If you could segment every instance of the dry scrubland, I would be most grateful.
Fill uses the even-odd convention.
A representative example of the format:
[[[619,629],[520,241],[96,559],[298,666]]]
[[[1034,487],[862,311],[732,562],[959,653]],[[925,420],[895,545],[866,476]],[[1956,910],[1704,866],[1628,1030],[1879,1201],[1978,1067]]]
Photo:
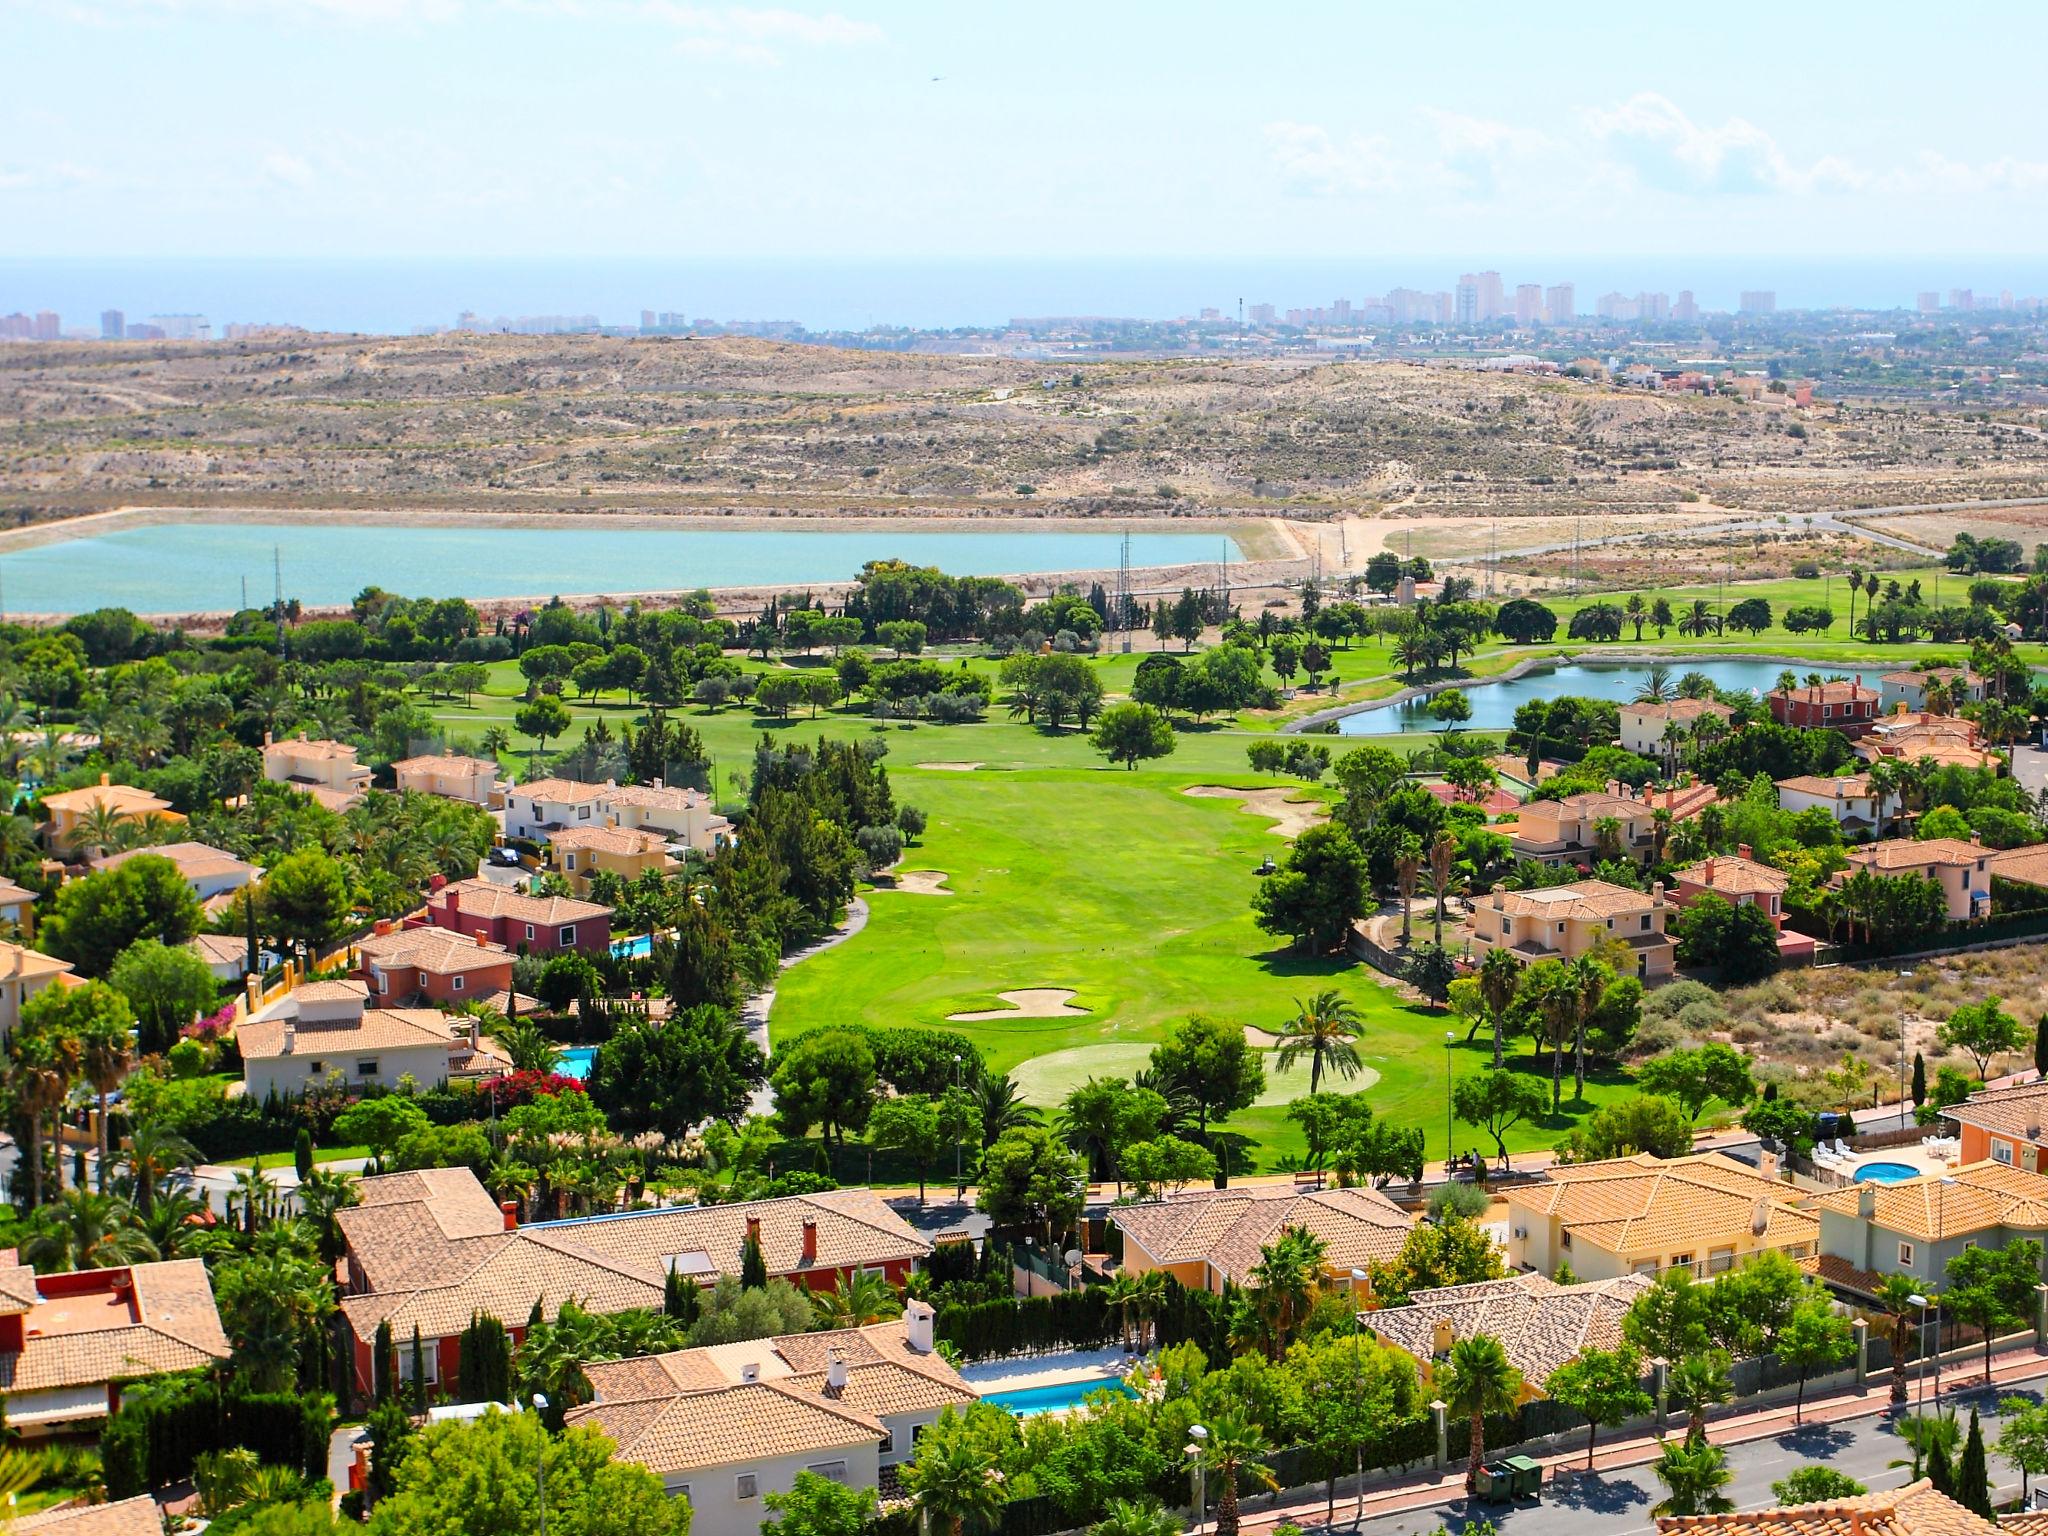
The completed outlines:
[[[19,521],[123,504],[596,509],[1131,512],[1401,510],[1420,516],[1634,515],[1711,508],[1772,513],[2038,492],[2048,449],[2034,420],[1986,423],[1896,407],[1805,412],[1803,441],[1782,404],[1678,397],[1408,363],[1162,360],[1063,363],[846,352],[749,340],[469,337],[307,338],[228,344],[59,345],[0,349],[0,501]]]
[[[1730,579],[1747,581],[1791,578],[1797,566],[1811,562],[1837,574],[1853,565],[1867,572],[1927,566],[1928,557],[1877,544],[1854,535],[1795,525],[1781,530],[1739,529],[1687,538],[1685,529],[1660,519],[1657,532],[1628,542],[1581,549],[1575,559],[1570,549],[1501,560],[1500,570],[1554,581],[1568,578],[1574,573],[1588,586],[1621,590],[1666,584],[1673,569],[1697,572],[1706,580],[1730,572]]]

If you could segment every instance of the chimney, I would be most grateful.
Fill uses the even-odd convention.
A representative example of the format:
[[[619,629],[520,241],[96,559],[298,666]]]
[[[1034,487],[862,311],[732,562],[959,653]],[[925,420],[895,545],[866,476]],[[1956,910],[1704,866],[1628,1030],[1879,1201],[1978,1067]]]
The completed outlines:
[[[1492,894],[1492,906],[1497,911],[1504,910],[1504,892],[1497,885]]]
[[[474,935],[476,943],[479,947],[488,948],[490,943],[486,933],[481,929]]]
[[[294,1022],[288,1020],[283,1026],[282,1047],[282,1054],[288,1056],[292,1055],[295,1047],[296,1027]]]
[[[263,734],[262,744],[265,749],[275,744],[272,732],[266,730]]]
[[[1436,1356],[1449,1355],[1454,1342],[1454,1334],[1450,1319],[1440,1316],[1434,1323],[1432,1341],[1432,1354]]]
[[[1876,1214],[1877,1190],[1873,1183],[1866,1181],[1859,1185],[1857,1211],[1858,1217],[1866,1221],[1874,1219]]]
[[[801,1262],[806,1265],[814,1265],[817,1261],[817,1220],[811,1216],[805,1216],[802,1221],[801,1242]]]
[[[1704,884],[1709,888],[1713,887],[1716,868],[1716,858],[1710,855],[1704,862]]]
[[[2037,1105],[2029,1107],[2025,1128],[2027,1139],[2036,1142],[2040,1139],[2042,1127],[2040,1110]]]
[[[102,771],[99,776],[99,782],[100,786],[106,787],[110,786],[110,773],[106,771]]]
[[[1770,1222],[1770,1204],[1767,1197],[1759,1197],[1754,1206],[1751,1223],[1753,1235],[1760,1238],[1767,1233]]]
[[[746,1217],[746,1238],[758,1246],[761,1240],[761,1222],[759,1216],[751,1214]]]
[[[1761,1153],[1759,1163],[1759,1171],[1762,1176],[1768,1179],[1775,1180],[1778,1175],[1779,1167],[1777,1154],[1766,1150]]]
[[[1752,846],[1746,843],[1739,843],[1737,851],[1739,857],[1748,860],[1753,858]]]
[[[829,1351],[826,1378],[826,1396],[836,1399],[843,1395],[847,1382],[847,1365],[838,1348],[834,1347]]]
[[[373,925],[373,933],[377,936],[385,936],[394,931],[395,924],[389,919],[378,919]]]
[[[516,1230],[519,1224],[518,1211],[518,1202],[514,1200],[507,1200],[500,1203],[503,1228],[506,1232]]]
[[[447,877],[437,871],[428,878],[428,889],[430,893],[437,893],[448,885]]]
[[[757,1383],[760,1379],[760,1366],[758,1361],[746,1361],[741,1366],[741,1379],[743,1383]]]
[[[935,1309],[924,1301],[913,1298],[906,1301],[904,1316],[907,1346],[914,1353],[932,1353],[934,1346],[934,1329]]]

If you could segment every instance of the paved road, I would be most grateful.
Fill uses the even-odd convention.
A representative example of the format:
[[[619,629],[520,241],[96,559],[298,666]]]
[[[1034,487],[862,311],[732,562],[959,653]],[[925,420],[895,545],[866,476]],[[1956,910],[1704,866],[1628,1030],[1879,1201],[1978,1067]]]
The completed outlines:
[[[1442,1529],[1457,1534],[1484,1520],[1492,1520],[1504,1536],[1591,1536],[1607,1532],[1641,1532],[1651,1528],[1650,1510],[1665,1494],[1648,1465],[1573,1477],[1546,1489],[1543,1502],[1512,1507],[1462,1502],[1373,1519],[1358,1528],[1362,1536],[1419,1536]],[[1730,1447],[1729,1463],[1736,1476],[1728,1492],[1742,1511],[1775,1505],[1770,1485],[1805,1464],[1826,1464],[1879,1491],[1904,1485],[1910,1468],[1891,1469],[1886,1463],[1907,1453],[1884,1419],[1872,1417],[1839,1424],[1810,1424],[1769,1439]],[[1972,1405],[1983,1415],[1987,1443],[1996,1438],[1998,1393],[1944,1396],[1964,1417]],[[1994,1454],[1990,1459],[1993,1477],[2010,1477],[2007,1493],[2017,1495],[2019,1480],[2013,1469]],[[1350,1530],[1340,1499],[1339,1524]]]

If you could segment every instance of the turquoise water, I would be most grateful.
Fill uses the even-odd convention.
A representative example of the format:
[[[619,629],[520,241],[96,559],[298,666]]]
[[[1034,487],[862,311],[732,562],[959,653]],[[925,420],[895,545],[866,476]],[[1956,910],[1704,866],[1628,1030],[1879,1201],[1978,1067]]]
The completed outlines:
[[[560,1053],[557,1070],[561,1075],[581,1081],[587,1079],[595,1059],[596,1049],[588,1047],[564,1048]]]
[[[958,575],[1001,575],[1116,568],[1122,545],[1121,533],[1028,529],[985,531],[652,528],[608,525],[594,518],[585,526],[184,523],[131,527],[9,552],[0,562],[10,612],[68,614],[117,605],[143,614],[238,609],[271,599],[273,550],[281,556],[283,594],[308,606],[344,605],[370,584],[411,596],[476,598],[617,593],[849,580],[870,559],[898,558]],[[1220,533],[1135,532],[1129,537],[1133,565],[1153,566],[1242,559],[1235,542]]]
[[[1019,1417],[1047,1412],[1067,1410],[1080,1406],[1089,1394],[1105,1389],[1127,1396],[1135,1396],[1127,1384],[1117,1377],[1103,1377],[983,1394],[982,1401],[1003,1408]]]
[[[1904,1163],[1880,1161],[1863,1165],[1855,1171],[1855,1179],[1860,1182],[1864,1181],[1882,1183],[1902,1182],[1918,1177],[1923,1170]]]
[[[1512,727],[1515,710],[1531,700],[1570,696],[1631,702],[1648,676],[1649,663],[1606,665],[1574,663],[1531,672],[1513,680],[1462,684],[1474,710],[1468,729],[1503,730]],[[1720,689],[1767,693],[1786,669],[1803,678],[1816,669],[1822,676],[1855,675],[1855,669],[1769,661],[1687,659],[1664,664],[1672,682],[1692,670],[1706,674]],[[1435,724],[1426,711],[1426,700],[1418,699],[1341,718],[1339,734],[1364,735],[1435,729]],[[1873,687],[1877,676],[1889,667],[1867,666],[1862,671]]]
[[[612,953],[618,958],[638,958],[648,956],[651,952],[652,943],[649,935],[643,934],[616,941],[612,944]]]

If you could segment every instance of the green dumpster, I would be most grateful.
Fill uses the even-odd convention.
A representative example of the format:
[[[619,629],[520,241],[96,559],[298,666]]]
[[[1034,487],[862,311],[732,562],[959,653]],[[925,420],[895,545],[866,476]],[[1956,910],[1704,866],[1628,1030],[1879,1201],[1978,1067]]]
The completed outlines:
[[[1542,1466],[1536,1461],[1523,1455],[1514,1455],[1502,1459],[1499,1464],[1506,1475],[1508,1485],[1504,1495],[1509,1498],[1541,1498]]]

